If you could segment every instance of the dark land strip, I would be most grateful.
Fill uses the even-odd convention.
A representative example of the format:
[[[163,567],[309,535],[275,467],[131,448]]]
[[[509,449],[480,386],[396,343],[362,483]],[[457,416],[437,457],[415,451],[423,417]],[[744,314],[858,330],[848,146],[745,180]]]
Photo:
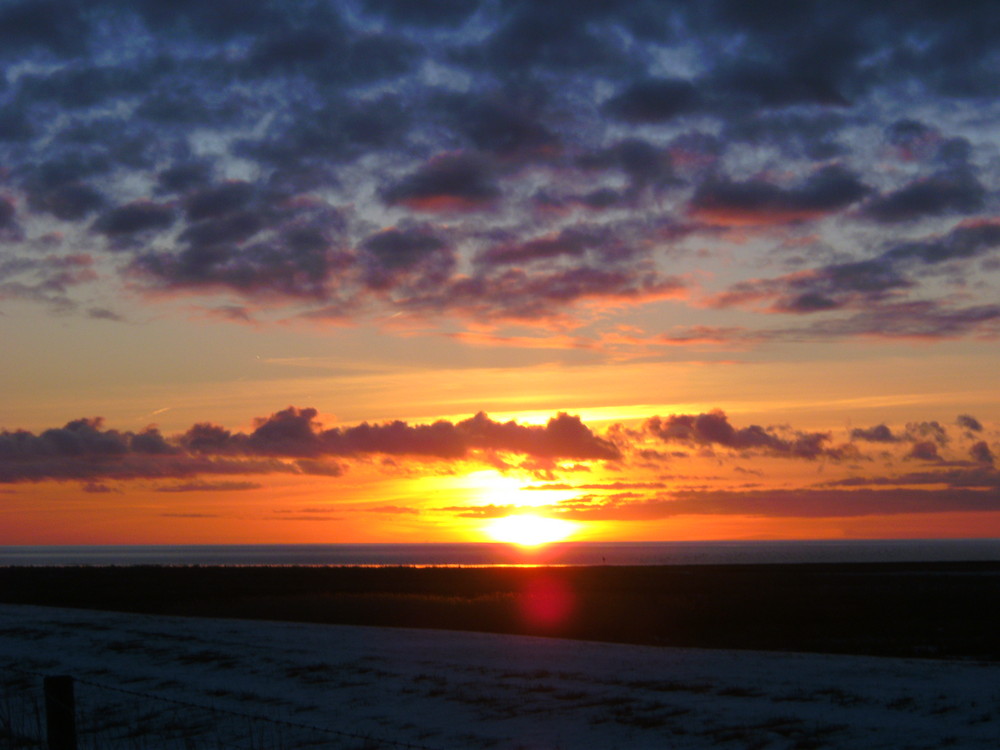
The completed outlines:
[[[1000,562],[935,563],[561,567],[517,568],[115,566],[101,567],[0,567],[0,602],[161,614],[479,631],[666,646],[750,649],[1000,661]]]

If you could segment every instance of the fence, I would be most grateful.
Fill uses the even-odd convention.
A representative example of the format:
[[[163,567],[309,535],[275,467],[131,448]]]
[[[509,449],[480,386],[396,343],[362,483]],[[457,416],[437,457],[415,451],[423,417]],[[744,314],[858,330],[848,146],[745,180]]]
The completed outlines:
[[[128,689],[86,679],[43,674],[8,666],[0,666],[0,750],[295,750],[311,748],[339,750],[438,750],[424,745],[296,722],[292,718],[246,713],[221,706],[213,706],[173,699]]]

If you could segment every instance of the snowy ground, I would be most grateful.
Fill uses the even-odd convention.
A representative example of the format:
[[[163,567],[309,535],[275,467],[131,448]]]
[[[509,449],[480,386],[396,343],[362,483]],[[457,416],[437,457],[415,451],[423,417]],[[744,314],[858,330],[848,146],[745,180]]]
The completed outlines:
[[[40,674],[70,674],[76,677],[81,724],[105,732],[99,746],[112,748],[111,736],[131,735],[133,748],[268,747],[387,748],[410,745],[442,750],[493,748],[497,750],[691,748],[996,748],[1000,718],[1000,665],[883,658],[661,648],[470,633],[148,616],[0,604],[0,668],[12,666],[33,675],[0,670],[8,688],[6,722],[12,722],[10,687],[36,690]],[[223,711],[277,718],[286,724],[254,723]],[[215,714],[158,698],[224,709]]]

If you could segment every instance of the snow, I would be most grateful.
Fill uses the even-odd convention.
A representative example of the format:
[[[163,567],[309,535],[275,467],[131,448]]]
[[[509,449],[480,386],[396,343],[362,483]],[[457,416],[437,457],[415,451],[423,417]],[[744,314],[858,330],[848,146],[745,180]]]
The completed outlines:
[[[476,633],[155,616],[0,604],[0,679],[38,685],[42,674],[69,674],[76,677],[80,726],[104,722],[104,748],[123,726],[145,725],[144,741],[127,747],[271,747],[390,748],[406,744],[435,749],[550,750],[676,748],[996,748],[1000,710],[1000,664],[909,659],[648,647]],[[247,721],[222,722],[226,711],[278,719],[286,724],[258,723],[247,740]],[[211,724],[215,744],[198,744],[195,724]],[[195,710],[167,700],[216,708],[199,719]],[[16,678],[5,666],[31,672]]]

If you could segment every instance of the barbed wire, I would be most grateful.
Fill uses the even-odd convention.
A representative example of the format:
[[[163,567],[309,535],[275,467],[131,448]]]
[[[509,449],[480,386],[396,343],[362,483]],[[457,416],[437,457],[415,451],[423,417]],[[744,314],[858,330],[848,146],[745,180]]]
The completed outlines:
[[[73,675],[74,682],[89,687],[144,699],[158,701],[189,709],[194,709],[252,721],[260,721],[290,729],[310,731],[335,736],[340,738],[387,745],[405,750],[442,750],[435,747],[423,744],[355,732],[346,731],[278,718],[183,700],[110,685]],[[45,678],[52,675],[28,669],[0,664],[0,671]]]

